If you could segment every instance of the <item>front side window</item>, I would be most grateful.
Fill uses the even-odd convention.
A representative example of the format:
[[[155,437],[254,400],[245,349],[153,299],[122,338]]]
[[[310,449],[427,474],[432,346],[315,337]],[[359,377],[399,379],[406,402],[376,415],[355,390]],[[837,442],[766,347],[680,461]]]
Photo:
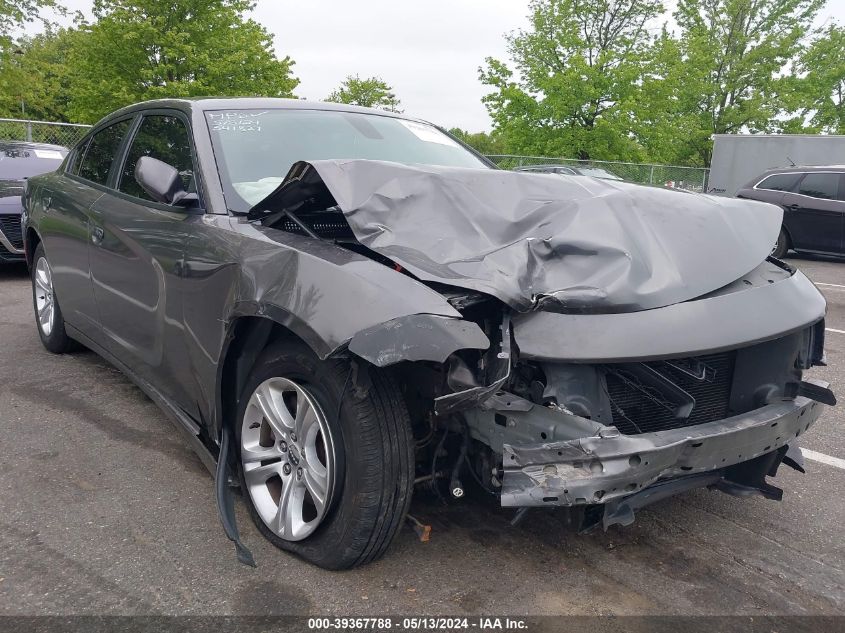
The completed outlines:
[[[126,119],[103,129],[93,135],[89,143],[78,172],[79,176],[92,182],[103,185],[107,184],[109,174],[112,162],[130,125],[130,120]]]
[[[837,196],[838,185],[840,177],[839,174],[829,173],[807,173],[801,182],[798,193],[815,198],[834,200]]]
[[[119,191],[146,200],[153,200],[140,186],[134,176],[136,164],[142,156],[148,156],[166,163],[177,169],[182,179],[185,190],[189,192],[196,191],[190,141],[188,129],[182,120],[176,116],[155,114],[144,117],[133,140],[120,176]]]
[[[325,159],[368,159],[413,164],[481,168],[489,167],[482,159],[433,126],[413,121],[382,115],[324,110],[268,109],[208,111],[206,117],[228,207],[235,212],[245,212],[275,190],[295,162]]]
[[[800,176],[800,174],[796,174],[777,174],[769,176],[760,182],[755,188],[760,189],[775,191],[792,191]]]

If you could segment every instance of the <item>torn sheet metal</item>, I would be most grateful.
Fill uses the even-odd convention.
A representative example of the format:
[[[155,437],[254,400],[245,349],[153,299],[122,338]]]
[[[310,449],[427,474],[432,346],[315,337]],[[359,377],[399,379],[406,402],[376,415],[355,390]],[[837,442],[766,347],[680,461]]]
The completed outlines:
[[[495,375],[489,385],[470,386],[465,389],[437,397],[434,401],[434,410],[436,415],[441,416],[470,408],[484,403],[495,395],[510,378],[512,361],[511,344],[512,336],[510,314],[505,312],[502,319],[501,332],[500,350],[496,355],[496,364]]]
[[[418,314],[401,317],[361,331],[353,336],[349,344],[349,350],[379,367],[383,367],[403,361],[413,361],[424,360],[442,363],[454,352],[460,349],[487,349],[490,343],[483,331],[475,323],[459,319],[427,314]]]
[[[698,474],[732,466],[781,448],[815,422],[823,410],[819,403],[803,397],[779,402],[730,418],[700,425],[646,434],[593,436],[575,440],[527,445],[503,445],[502,507],[514,507],[556,505],[565,506],[607,503],[644,489],[661,479]],[[824,381],[812,381],[821,388],[829,387]]]
[[[249,212],[254,219],[290,209],[300,214],[325,209],[336,201],[358,241],[401,265],[419,278],[488,293],[521,311],[539,308],[569,312],[626,312],[655,308],[689,300],[725,286],[751,270],[767,257],[781,227],[782,209],[767,204],[580,177],[494,170],[424,166],[365,160],[324,160],[296,163],[280,186]]]

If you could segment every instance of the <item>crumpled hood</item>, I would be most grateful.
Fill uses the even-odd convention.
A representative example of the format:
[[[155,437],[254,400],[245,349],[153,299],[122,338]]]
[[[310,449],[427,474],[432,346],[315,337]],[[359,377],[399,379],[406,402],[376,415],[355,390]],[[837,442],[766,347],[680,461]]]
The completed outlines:
[[[761,263],[769,255],[782,223],[782,210],[774,205],[574,176],[534,174],[496,170],[404,165],[370,160],[322,160],[295,164],[281,185],[250,212],[252,218],[288,208],[302,214],[338,203],[356,238],[368,248],[395,261],[421,279],[474,290],[493,295],[518,310],[545,309],[569,312],[624,312],[655,308],[690,300],[729,284]]]

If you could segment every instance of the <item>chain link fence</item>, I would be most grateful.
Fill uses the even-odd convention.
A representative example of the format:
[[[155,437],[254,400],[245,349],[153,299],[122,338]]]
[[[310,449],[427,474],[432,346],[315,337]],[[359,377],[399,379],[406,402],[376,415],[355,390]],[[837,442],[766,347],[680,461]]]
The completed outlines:
[[[636,183],[680,188],[698,192],[706,191],[709,169],[701,168],[624,162],[570,159],[530,156],[506,155],[489,155],[486,157],[501,168],[506,169],[544,165],[560,165],[585,170],[586,175],[608,176],[597,171],[600,170],[627,181]]]
[[[87,125],[53,122],[0,118],[0,139],[46,143],[70,147],[82,138],[91,126]]]

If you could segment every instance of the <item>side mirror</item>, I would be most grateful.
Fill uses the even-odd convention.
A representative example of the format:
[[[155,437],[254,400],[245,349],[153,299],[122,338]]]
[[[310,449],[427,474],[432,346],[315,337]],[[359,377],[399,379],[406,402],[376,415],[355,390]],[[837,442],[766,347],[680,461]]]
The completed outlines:
[[[147,156],[143,156],[137,161],[134,172],[134,176],[137,182],[152,199],[160,203],[175,206],[187,206],[198,199],[196,193],[189,193],[185,191],[178,170],[172,166],[160,160]]]

